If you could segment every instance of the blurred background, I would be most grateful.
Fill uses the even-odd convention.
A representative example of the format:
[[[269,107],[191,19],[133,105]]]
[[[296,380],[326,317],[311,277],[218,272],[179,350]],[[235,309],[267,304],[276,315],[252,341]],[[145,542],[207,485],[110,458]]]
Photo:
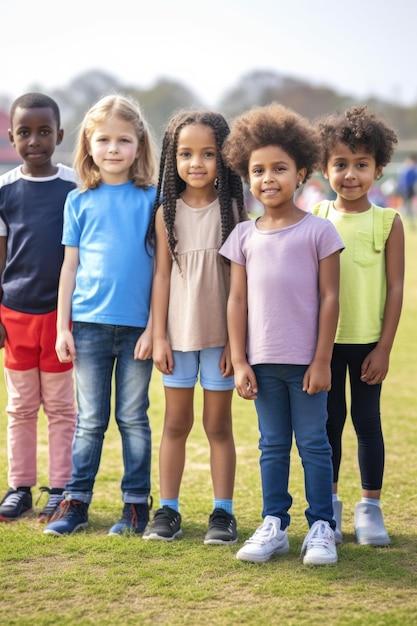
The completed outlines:
[[[417,3],[402,0],[382,5],[379,0],[351,0],[347,3],[336,3],[332,0],[294,0],[290,3],[267,0],[213,0],[209,3],[192,0],[162,0],[152,3],[123,0],[110,4],[95,0],[64,3],[53,0],[0,0],[2,32],[0,39],[0,173],[18,164],[16,153],[8,142],[9,108],[14,99],[27,91],[42,91],[56,99],[61,109],[64,140],[55,153],[57,160],[71,165],[73,147],[78,127],[87,109],[103,94],[118,91],[137,97],[159,145],[166,122],[175,110],[183,107],[202,106],[220,111],[229,120],[252,106],[278,101],[312,120],[331,111],[341,111],[355,104],[365,104],[382,116],[397,133],[399,141],[394,157],[373,190],[371,199],[383,206],[391,205],[407,213],[413,226],[416,197],[405,199],[402,186],[406,171],[416,168],[417,142],[417,74],[414,69],[417,22]],[[325,180],[318,174],[301,189],[298,200],[301,207],[307,209],[320,199],[331,195]],[[255,213],[258,208],[248,194],[247,203]]]

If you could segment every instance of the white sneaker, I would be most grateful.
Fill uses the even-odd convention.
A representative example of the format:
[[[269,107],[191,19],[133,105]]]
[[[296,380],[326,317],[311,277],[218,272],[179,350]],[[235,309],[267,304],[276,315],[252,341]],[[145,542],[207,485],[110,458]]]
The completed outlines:
[[[357,542],[362,545],[385,546],[389,545],[390,539],[385,527],[382,511],[380,507],[374,504],[361,503],[355,505],[354,521],[355,531]]]
[[[301,555],[305,552],[303,564],[320,565],[333,564],[337,562],[337,552],[335,543],[334,532],[327,521],[317,520],[311,527],[305,538],[302,546]]]
[[[236,558],[240,560],[254,562],[266,562],[275,554],[283,554],[289,552],[289,542],[286,530],[281,530],[281,519],[274,516],[266,516],[262,524],[256,530],[254,534],[250,537],[236,554]]]

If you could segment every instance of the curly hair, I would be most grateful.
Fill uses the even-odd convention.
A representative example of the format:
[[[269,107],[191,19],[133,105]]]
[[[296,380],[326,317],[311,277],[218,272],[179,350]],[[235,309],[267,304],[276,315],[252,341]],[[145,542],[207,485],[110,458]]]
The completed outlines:
[[[86,114],[81,124],[76,145],[73,165],[80,182],[80,189],[84,191],[98,187],[101,182],[101,177],[99,169],[89,153],[89,144],[96,127],[112,116],[130,123],[138,139],[140,147],[140,155],[135,160],[130,169],[130,178],[137,187],[147,188],[155,183],[156,169],[156,151],[153,136],[143,116],[138,102],[129,96],[118,94],[110,94],[97,101]]]
[[[342,113],[334,113],[321,118],[317,122],[317,127],[321,135],[323,151],[321,168],[326,169],[330,154],[338,143],[343,143],[355,154],[360,147],[368,153],[374,156],[377,167],[383,167],[389,163],[394,152],[395,146],[398,140],[395,132],[387,126],[385,122],[369,111],[367,105],[353,106]]]
[[[306,168],[307,172],[304,181],[308,179],[317,168],[321,157],[320,137],[316,129],[303,117],[277,102],[261,107],[255,107],[234,119],[231,125],[231,132],[225,142],[223,149],[223,156],[229,166],[247,181],[249,160],[253,151],[271,145],[279,146],[295,161],[297,169]]]
[[[185,110],[180,111],[172,117],[167,126],[163,136],[156,199],[154,204],[152,217],[148,232],[148,242],[154,247],[154,233],[156,213],[162,202],[163,218],[167,234],[168,246],[173,259],[179,264],[176,249],[177,242],[175,235],[174,228],[177,200],[186,187],[186,183],[180,178],[177,170],[176,159],[178,139],[181,130],[188,125],[205,125],[212,129],[217,147],[217,171],[216,186],[218,194],[223,244],[235,225],[235,219],[233,209],[233,201],[236,202],[239,222],[245,219],[242,182],[239,176],[226,165],[222,157],[221,149],[230,129],[226,120],[220,113],[204,110]]]
[[[10,111],[10,122],[13,127],[13,120],[15,112],[17,108],[25,109],[38,108],[48,108],[52,109],[54,117],[57,123],[58,131],[60,128],[61,123],[60,114],[60,110],[55,100],[45,94],[37,92],[30,92],[20,96],[12,103]]]

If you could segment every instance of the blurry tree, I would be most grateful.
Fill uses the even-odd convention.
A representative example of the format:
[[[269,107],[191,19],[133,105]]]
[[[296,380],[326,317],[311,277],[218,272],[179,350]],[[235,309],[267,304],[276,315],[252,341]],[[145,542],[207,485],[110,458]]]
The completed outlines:
[[[312,121],[331,111],[341,111],[355,104],[365,104],[385,117],[390,124],[395,128],[400,140],[417,141],[417,103],[411,107],[406,107],[374,98],[359,100],[349,95],[341,94],[326,86],[315,86],[307,82],[279,74],[269,70],[257,70],[249,73],[238,79],[224,95],[217,108],[229,119],[254,106],[262,106],[273,101],[277,101],[291,108]],[[101,70],[90,70],[74,78],[65,88],[48,91],[57,101],[60,106],[65,133],[63,142],[56,151],[64,162],[70,162],[78,128],[85,113],[92,104],[103,95],[116,91],[132,95],[140,102],[145,116],[153,130],[159,144],[165,125],[170,116],[180,108],[205,106],[187,86],[167,78],[161,78],[148,90],[139,86],[123,84],[118,78]],[[9,108],[11,103],[0,93],[0,108],[6,112]],[[44,91],[40,85],[32,85],[28,91]]]
[[[221,108],[227,117],[231,118],[254,106],[263,106],[276,100],[312,121],[331,111],[342,111],[355,104],[366,104],[373,110],[384,116],[395,129],[400,139],[417,138],[417,105],[413,107],[405,107],[373,98],[364,100],[341,94],[328,87],[314,86],[309,83],[280,75],[271,71],[253,71],[243,76],[234,87],[227,92],[220,103]]]
[[[316,87],[304,81],[282,76],[272,71],[254,71],[243,76],[234,88],[227,93],[221,102],[221,108],[229,118],[239,114],[245,110],[254,106],[263,106],[272,102],[277,101],[311,120],[332,110],[338,109],[342,110],[352,105],[354,101],[351,97],[341,95],[327,87]]]
[[[62,124],[64,128],[64,139],[61,145],[57,148],[57,153],[62,153],[68,156],[72,153],[75,140],[78,128],[86,112],[96,100],[108,93],[122,90],[122,86],[118,79],[111,75],[100,70],[92,70],[80,75],[70,82],[67,88],[53,91],[51,94],[57,101],[60,107],[62,119]]]
[[[160,142],[164,126],[168,119],[175,110],[179,108],[199,105],[198,98],[186,87],[169,79],[161,79],[150,89],[141,89],[136,86],[122,85],[118,79],[113,76],[102,71],[93,70],[81,75],[72,81],[66,89],[54,91],[51,95],[56,99],[60,106],[64,131],[64,140],[57,150],[67,161],[70,159],[79,126],[86,112],[94,102],[104,95],[109,93],[118,92],[130,95],[139,101],[145,117],[152,129],[158,144]]]
[[[196,107],[202,106],[201,102],[192,91],[183,85],[170,79],[161,78],[154,87],[148,90],[141,90],[131,87],[126,90],[138,100],[142,107],[144,115],[151,127],[158,142],[160,143],[168,120],[176,110],[183,108]]]

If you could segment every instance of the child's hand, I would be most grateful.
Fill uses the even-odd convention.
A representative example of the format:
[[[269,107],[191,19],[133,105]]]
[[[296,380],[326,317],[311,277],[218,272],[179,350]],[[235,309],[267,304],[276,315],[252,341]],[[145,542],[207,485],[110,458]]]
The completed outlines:
[[[62,331],[58,333],[55,346],[55,350],[58,358],[61,363],[64,363],[74,361],[76,357],[76,352],[72,333],[68,330],[66,331]]]
[[[6,338],[6,331],[3,325],[0,321],[0,349],[4,347],[4,343]]]
[[[324,391],[329,391],[331,387],[331,374],[330,363],[313,360],[309,367],[307,368],[303,380],[303,391],[307,392],[307,394],[312,395]]]
[[[134,360],[146,360],[152,358],[152,331],[146,327],[141,335],[138,339],[135,346],[134,353]]]
[[[220,360],[219,365],[223,378],[230,377],[233,373],[233,368],[231,360],[231,356],[230,347],[229,343],[227,343],[222,352]]]
[[[251,366],[247,363],[245,364],[234,368],[234,373],[235,385],[238,395],[244,399],[253,400],[257,399],[257,393],[258,391],[256,378],[253,370]]]
[[[386,350],[377,345],[365,358],[362,364],[361,371],[361,381],[369,385],[380,384],[386,377],[389,367],[389,351]]]
[[[174,361],[171,348],[167,340],[160,340],[154,342],[153,351],[153,360],[155,365],[160,372],[167,375],[171,374],[173,370],[174,365]]]

